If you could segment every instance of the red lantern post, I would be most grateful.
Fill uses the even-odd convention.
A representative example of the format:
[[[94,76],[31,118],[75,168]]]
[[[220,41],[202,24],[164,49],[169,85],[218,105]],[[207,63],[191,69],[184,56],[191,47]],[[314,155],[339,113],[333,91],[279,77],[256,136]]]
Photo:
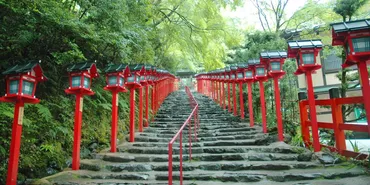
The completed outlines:
[[[112,114],[111,135],[111,150],[109,150],[113,153],[117,151],[117,147],[118,117],[118,93],[121,92],[127,92],[127,90],[124,85],[125,85],[125,79],[129,76],[131,75],[129,68],[126,64],[117,64],[115,65],[108,65],[106,69],[104,70],[106,74],[106,84],[107,84],[104,88],[104,90],[111,91],[112,93]]]
[[[287,53],[284,51],[277,51],[275,52],[262,52],[260,57],[261,63],[266,63],[268,66],[268,75],[273,78],[274,84],[275,106],[276,104],[276,113],[278,132],[278,137],[279,141],[284,141],[284,133],[282,120],[281,105],[280,93],[279,84],[279,80],[285,73],[282,69],[282,67],[284,63],[287,56]]]
[[[358,20],[354,21],[344,22],[335,23],[331,24],[332,28],[332,45],[336,46],[340,45],[344,47],[346,55],[346,60],[342,67],[345,68],[353,65],[357,65],[359,71],[359,75],[362,88],[362,92],[364,100],[364,105],[366,113],[368,132],[370,135],[370,96],[367,95],[370,93],[369,75],[368,72],[367,67],[370,62],[370,19]]]
[[[8,167],[6,185],[16,185],[17,183],[18,165],[20,153],[21,138],[22,132],[22,126],[24,111],[24,103],[36,104],[40,102],[35,96],[35,92],[37,83],[47,80],[43,73],[42,69],[39,63],[35,62],[31,62],[24,65],[17,65],[10,68],[3,72],[2,74],[5,75],[6,81],[6,92],[5,96],[1,97],[0,100],[2,102],[9,102],[15,104],[13,124],[12,125],[12,134],[11,138],[9,160]]]
[[[299,41],[288,41],[288,58],[296,58],[298,66],[298,68],[294,75],[306,74],[307,83],[307,96],[309,103],[310,116],[312,131],[313,143],[314,151],[317,152],[321,150],[319,139],[319,135],[317,119],[316,110],[315,100],[312,79],[312,73],[322,67],[318,64],[317,59],[319,57],[319,53],[323,46],[321,40],[301,40]],[[305,135],[305,133],[302,134]]]
[[[231,98],[230,85],[231,81],[232,83],[231,76],[231,71],[230,66],[229,66],[225,68],[225,73],[226,79],[225,81],[227,82],[228,100],[228,112],[231,112]]]
[[[99,77],[95,63],[89,63],[86,62],[74,64],[67,69],[69,73],[69,88],[64,91],[68,94],[72,94],[76,96],[75,116],[74,119],[74,140],[72,158],[72,170],[78,170],[80,166],[80,154],[81,132],[82,123],[83,103],[83,96],[87,95],[90,96],[94,94],[91,88],[91,83],[93,78]]]
[[[247,70],[248,64],[244,63],[241,63],[237,64],[238,69],[237,70],[237,77],[236,81],[239,82],[239,100],[241,120],[242,118],[244,121],[245,116],[244,109],[243,89],[243,84],[245,81],[245,73],[244,75],[246,68]]]
[[[147,75],[146,79],[147,78],[148,85],[146,85],[145,95],[146,99],[146,104],[145,108],[146,108],[145,112],[146,114],[145,116],[146,120],[144,126],[147,127],[149,126],[149,94],[149,87],[152,86],[153,88],[154,84],[154,76],[156,69],[154,66],[149,66],[151,67],[146,66]]]
[[[245,72],[245,82],[247,83],[248,89],[248,104],[249,114],[250,126],[252,127],[254,126],[254,122],[253,105],[252,88],[252,83],[253,83],[255,79],[254,80],[255,73],[254,64],[253,66],[255,60],[249,60],[248,63],[248,67]]]
[[[231,78],[232,86],[233,102],[233,112],[234,116],[237,116],[237,109],[236,92],[236,84],[237,80],[236,78],[237,68],[237,64],[236,66],[235,64],[230,66],[231,72]]]
[[[264,134],[265,133],[267,133],[267,128],[266,113],[266,109],[264,91],[265,93],[264,86],[264,82],[268,80],[266,65],[262,63],[258,60],[256,60],[254,64],[253,64],[255,68],[255,77],[254,77],[259,83],[260,96],[261,110],[262,126]]]
[[[130,89],[130,138],[130,142],[134,142],[135,140],[135,89],[141,88],[140,79],[140,75],[144,73],[144,69],[145,70],[143,65],[130,65],[129,67],[131,72],[131,76],[128,77],[125,84],[128,89]]]

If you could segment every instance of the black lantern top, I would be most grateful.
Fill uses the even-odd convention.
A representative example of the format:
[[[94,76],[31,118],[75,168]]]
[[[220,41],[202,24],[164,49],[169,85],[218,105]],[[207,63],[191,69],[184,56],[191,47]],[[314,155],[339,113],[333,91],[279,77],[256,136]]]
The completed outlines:
[[[287,52],[285,51],[271,51],[269,52],[262,52],[260,53],[260,57],[263,59],[274,59],[287,58]]]
[[[341,67],[348,67],[357,63],[358,62],[367,62],[370,58],[370,19],[365,19],[361,20],[335,23],[331,24],[332,28],[332,46],[336,46],[340,45],[343,46],[346,52],[346,62]]]
[[[30,62],[26,64],[18,64],[9,68],[1,74],[6,75],[6,92],[5,96],[0,98],[0,101],[9,102],[13,102],[22,101],[26,103],[38,103],[39,101],[35,96],[35,92],[37,83],[47,80],[43,73],[43,71],[39,63],[40,62]]]

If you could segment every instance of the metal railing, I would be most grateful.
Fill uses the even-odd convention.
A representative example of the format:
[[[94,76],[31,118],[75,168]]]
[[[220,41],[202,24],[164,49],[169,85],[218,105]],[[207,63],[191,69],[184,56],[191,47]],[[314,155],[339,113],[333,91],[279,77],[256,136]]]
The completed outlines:
[[[182,185],[183,183],[183,172],[182,168],[183,162],[183,150],[182,143],[183,131],[186,126],[188,126],[188,137],[189,157],[189,161],[191,161],[192,147],[192,133],[191,135],[192,127],[192,119],[194,123],[194,139],[196,142],[197,138],[197,134],[199,126],[198,111],[198,104],[197,102],[190,91],[190,90],[186,85],[185,90],[189,98],[190,105],[192,109],[191,113],[181,127],[174,137],[171,140],[168,144],[168,185],[172,185],[173,177],[173,145],[178,138],[179,140],[179,153],[180,157],[179,161],[180,163],[179,167],[180,173],[180,184]]]
[[[344,131],[349,130],[349,131],[364,132],[369,132],[369,122],[367,122],[367,125],[355,124],[346,124],[343,119],[342,114],[342,106],[348,104],[363,104],[363,97],[353,97],[339,98],[339,93],[333,93],[329,92],[331,98],[325,99],[315,100],[315,106],[326,106],[331,108],[332,119],[333,121],[332,123],[326,122],[317,122],[318,128],[326,129],[330,129],[334,130],[335,146],[330,146],[324,145],[320,143],[321,147],[325,147],[342,155],[348,157],[352,157],[358,159],[364,159],[368,158],[368,154],[346,150],[345,135]],[[302,98],[299,103],[300,111],[301,129],[303,140],[307,148],[308,147],[313,145],[310,138],[310,128],[312,124],[309,118],[308,112],[309,112],[308,104],[308,100],[304,100],[304,98]],[[315,140],[319,140],[319,138],[312,138]]]

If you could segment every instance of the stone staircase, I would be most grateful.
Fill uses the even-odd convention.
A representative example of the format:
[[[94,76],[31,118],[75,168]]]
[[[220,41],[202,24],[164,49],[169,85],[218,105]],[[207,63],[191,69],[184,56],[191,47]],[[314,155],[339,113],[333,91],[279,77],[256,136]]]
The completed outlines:
[[[200,106],[199,110],[201,129],[199,130],[197,142],[192,141],[192,161],[188,162],[188,129],[184,130],[183,142],[184,166],[184,184],[252,184],[301,184],[353,184],[359,184],[363,185],[370,184],[370,177],[366,176],[365,170],[346,163],[336,164],[321,164],[329,162],[322,160],[315,160],[311,152],[303,148],[291,146],[281,142],[269,142],[268,134],[263,134],[261,127],[250,128],[248,123],[242,121],[223,110],[207,97],[193,93]],[[86,159],[81,161],[81,170],[77,171],[67,170],[58,174],[40,180],[37,184],[54,184],[61,185],[84,184],[116,185],[121,184],[167,184],[168,172],[168,143],[178,130],[191,112],[187,96],[183,90],[171,94],[162,105],[153,123],[142,133],[137,133],[135,143],[125,142],[118,146],[118,153],[103,152],[96,155],[95,159]],[[174,145],[173,166],[174,173],[173,178],[175,184],[179,184],[179,146],[178,142]]]

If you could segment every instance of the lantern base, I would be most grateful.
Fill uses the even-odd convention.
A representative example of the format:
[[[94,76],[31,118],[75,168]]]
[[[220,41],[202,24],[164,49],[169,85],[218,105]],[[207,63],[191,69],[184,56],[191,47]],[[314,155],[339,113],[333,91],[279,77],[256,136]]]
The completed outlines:
[[[66,88],[65,93],[70,94],[75,94],[86,95],[90,96],[95,94],[92,90],[85,88],[76,88],[74,89],[67,89]]]
[[[270,77],[275,78],[277,77],[280,78],[286,74],[287,73],[279,71],[277,72],[270,72],[268,73]]]
[[[296,75],[306,74],[305,73],[305,72],[310,71],[315,71],[321,68],[321,65],[317,65],[319,64],[315,65],[307,65],[299,67],[296,72],[293,73]]]
[[[344,68],[350,67],[354,65],[355,65],[360,62],[367,62],[367,64],[370,64],[370,59],[369,55],[362,55],[358,56],[347,56],[345,63],[341,66]],[[370,53],[369,51],[368,53]]]
[[[36,104],[40,102],[40,100],[36,98],[30,96],[22,95],[7,95],[9,96],[4,96],[0,98],[0,102],[7,102],[12,103],[21,102],[21,101],[25,103]]]
[[[141,86],[145,86],[150,85],[148,81],[142,81],[144,82],[140,82]]]
[[[263,81],[261,82],[268,81],[268,76],[257,76],[254,78],[258,81]]]
[[[104,87],[103,89],[108,91],[115,92],[128,92],[126,88],[121,86],[107,86],[109,87]]]
[[[125,85],[128,89],[134,89],[142,87],[139,83],[130,82],[126,82]]]

